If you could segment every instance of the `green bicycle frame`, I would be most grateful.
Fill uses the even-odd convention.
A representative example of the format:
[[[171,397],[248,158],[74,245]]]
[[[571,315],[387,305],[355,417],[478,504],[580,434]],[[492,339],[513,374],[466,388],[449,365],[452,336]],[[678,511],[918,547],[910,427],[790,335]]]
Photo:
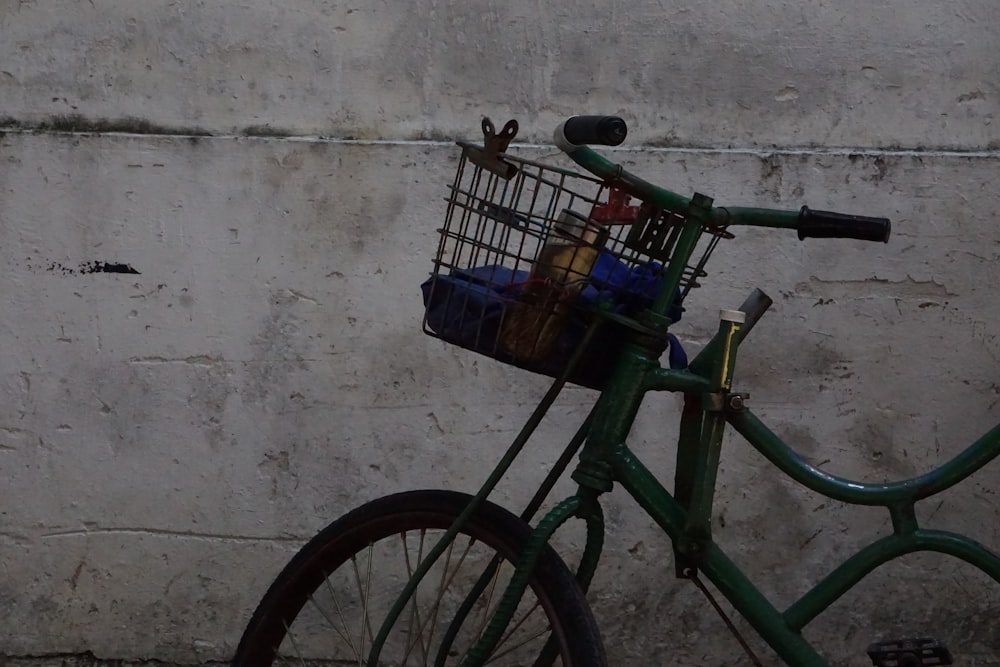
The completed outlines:
[[[617,481],[673,540],[679,568],[695,568],[703,573],[784,660],[793,665],[816,666],[828,664],[800,634],[802,629],[871,571],[890,560],[917,551],[936,551],[961,559],[1000,582],[1000,556],[966,536],[918,527],[914,503],[952,487],[1000,455],[1000,424],[942,466],[916,478],[889,483],[862,483],[834,476],[810,466],[746,407],[742,394],[731,393],[730,382],[739,344],[750,328],[724,317],[714,338],[685,370],[664,369],[658,363],[659,350],[647,343],[651,336],[636,336],[622,356],[593,413],[593,424],[574,476],[585,494],[600,493]],[[778,611],[711,539],[711,512],[724,425],[730,425],[782,472],[811,490],[844,503],[887,507],[894,531],[857,552],[785,610]],[[675,491],[672,495],[627,447],[626,437],[647,391],[681,392],[685,398],[678,443]],[[625,188],[641,198],[677,211],[697,206],[697,200],[688,200],[638,179],[583,146],[569,155],[588,170]],[[715,224],[795,228],[798,211],[713,208],[703,212],[701,218]],[[663,315],[677,275],[689,257],[679,253],[673,257],[660,296],[643,322],[661,337],[670,323]],[[692,248],[703,224],[695,215],[686,223],[682,238]],[[767,305],[752,315],[754,323]]]
[[[701,409],[684,413],[678,447],[677,478],[684,481],[672,496],[624,443],[630,420],[615,418],[632,410],[632,404],[599,404],[594,420],[610,426],[593,430],[582,455],[584,461],[605,463],[610,470],[610,479],[620,484],[673,540],[679,557],[703,572],[778,654],[790,664],[808,666],[828,664],[800,634],[801,629],[880,564],[914,551],[937,551],[965,560],[1000,583],[1000,557],[967,536],[919,528],[913,509],[916,502],[953,486],[1000,454],[1000,425],[994,428],[945,465],[917,478],[886,484],[865,484],[832,476],[809,465],[744,406],[723,396],[721,411]],[[783,612],[776,609],[712,540],[708,528],[722,432],[717,423],[720,419],[733,426],[749,443],[794,480],[823,495],[850,504],[886,506],[890,513],[894,534],[879,539],[844,562]],[[693,377],[690,371],[655,369],[638,378],[638,384],[648,390],[684,392],[686,399],[704,405],[706,397],[714,403],[711,380]],[[617,382],[633,384],[635,377],[630,371],[615,378],[607,393],[617,394]],[[718,368],[722,353],[712,355],[710,361]],[[704,394],[691,391],[693,384],[700,384]]]
[[[758,226],[796,230],[800,211],[713,207],[705,197],[685,198],[641,180],[584,146],[569,152],[571,158],[599,178],[656,207],[688,213],[654,304],[636,321],[623,322],[609,313],[604,326],[620,326],[629,340],[589,417],[542,487],[546,493],[583,442],[573,477],[580,489],[539,521],[512,582],[479,644],[463,664],[477,665],[504,631],[538,555],[558,527],[574,515],[587,520],[588,538],[577,577],[586,590],[603,546],[603,522],[598,497],[618,482],[672,540],[679,576],[702,572],[787,664],[806,667],[821,667],[828,663],[801,634],[803,628],[874,569],[895,558],[917,551],[936,551],[964,560],[1000,583],[1000,556],[967,536],[919,527],[914,508],[917,502],[952,487],[1000,455],[1000,424],[949,461],[921,477],[889,483],[862,483],[830,475],[808,464],[747,408],[743,395],[732,391],[731,383],[739,346],[771,301],[758,290],[739,311],[725,311],[716,334],[684,371],[663,368],[658,361],[671,320],[666,316],[693,250],[706,226]],[[845,503],[888,508],[893,534],[878,539],[843,562],[784,611],[777,609],[711,538],[711,516],[724,429],[728,424],[786,475],[815,492]],[[647,392],[673,391],[684,395],[678,442],[674,493],[670,493],[627,446],[627,436]],[[421,577],[458,531],[462,522],[492,490],[552,404],[587,344],[585,340],[468,508],[425,559],[400,596],[373,643],[368,664],[375,664],[383,641]]]

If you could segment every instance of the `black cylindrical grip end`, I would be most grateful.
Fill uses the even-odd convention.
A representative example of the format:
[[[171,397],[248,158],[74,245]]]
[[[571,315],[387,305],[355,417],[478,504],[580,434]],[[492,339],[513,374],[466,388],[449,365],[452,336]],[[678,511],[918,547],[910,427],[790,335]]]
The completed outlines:
[[[798,236],[800,240],[807,238],[848,238],[869,241],[887,243],[891,232],[891,221],[887,218],[881,218],[851,215],[828,211],[819,211],[803,206],[798,219]]]
[[[562,127],[565,138],[569,143],[577,146],[591,144],[614,146],[620,145],[625,139],[627,135],[627,125],[622,118],[615,116],[574,116],[566,120]]]

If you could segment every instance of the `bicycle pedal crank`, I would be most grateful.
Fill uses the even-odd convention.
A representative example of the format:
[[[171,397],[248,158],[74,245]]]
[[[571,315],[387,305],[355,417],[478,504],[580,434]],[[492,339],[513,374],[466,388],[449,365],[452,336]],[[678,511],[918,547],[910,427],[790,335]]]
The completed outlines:
[[[893,640],[873,643],[868,647],[867,652],[875,667],[917,667],[927,665],[949,665],[953,664],[951,655],[947,648],[939,642],[930,638],[908,639]]]

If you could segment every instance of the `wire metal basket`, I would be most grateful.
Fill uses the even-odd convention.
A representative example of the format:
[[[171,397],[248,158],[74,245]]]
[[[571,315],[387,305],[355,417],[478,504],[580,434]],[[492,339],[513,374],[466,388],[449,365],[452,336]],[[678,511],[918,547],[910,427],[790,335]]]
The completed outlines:
[[[614,312],[616,321],[636,316],[650,305],[659,290],[685,218],[682,213],[656,209],[589,175],[513,155],[505,151],[517,128],[512,120],[498,135],[489,121],[484,119],[484,146],[459,141],[462,152],[448,198],[447,210],[430,279],[424,283],[425,333],[507,363],[555,377],[561,374],[581,341],[596,311]],[[569,378],[573,382],[595,388],[602,386],[624,341],[625,327],[606,326],[600,328]],[[714,228],[704,235],[686,268],[668,316],[675,322],[681,318],[683,299],[705,274],[703,268],[719,239],[732,236],[724,229]]]

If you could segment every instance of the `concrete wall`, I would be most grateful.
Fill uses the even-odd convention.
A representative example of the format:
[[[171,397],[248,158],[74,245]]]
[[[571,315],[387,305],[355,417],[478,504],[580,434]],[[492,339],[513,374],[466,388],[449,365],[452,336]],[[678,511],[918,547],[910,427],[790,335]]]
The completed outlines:
[[[450,138],[476,136],[480,115],[521,120],[524,140],[543,141],[559,118],[575,112],[618,112],[631,122],[630,147],[615,159],[679,192],[704,191],[723,204],[834,208],[893,217],[893,243],[801,242],[775,232],[745,231],[718,251],[703,289],[692,294],[679,334],[693,351],[710,336],[718,308],[734,306],[756,284],[777,301],[742,357],[738,380],[762,416],[813,462],[834,473],[872,480],[914,475],[951,456],[998,420],[999,317],[994,286],[1000,278],[998,84],[1000,11],[991,0],[936,3],[659,1],[561,3],[426,0],[348,4],[317,0],[193,3],[65,0],[0,6],[0,215],[0,471],[0,655],[37,656],[91,652],[100,657],[196,663],[227,658],[265,585],[303,540],[350,507],[383,493],[434,484],[472,490],[545,388],[546,381],[422,336],[418,285],[428,272],[455,154]],[[886,512],[845,507],[796,488],[735,437],[727,441],[717,507],[717,539],[780,606],[786,605],[847,554],[889,526]],[[619,491],[608,499],[609,547],[593,598],[615,664],[744,665],[739,649],[691,587],[670,579],[670,547]],[[877,574],[807,629],[836,664],[863,664],[862,648],[881,631],[947,636],[967,664],[996,664],[1000,587],[942,557],[909,557]],[[996,464],[922,508],[921,519],[1000,546]],[[595,395],[571,388],[500,498],[514,507]],[[635,447],[656,471],[672,477],[674,397],[654,397],[633,432]],[[97,261],[126,265],[137,273],[110,273]]]

